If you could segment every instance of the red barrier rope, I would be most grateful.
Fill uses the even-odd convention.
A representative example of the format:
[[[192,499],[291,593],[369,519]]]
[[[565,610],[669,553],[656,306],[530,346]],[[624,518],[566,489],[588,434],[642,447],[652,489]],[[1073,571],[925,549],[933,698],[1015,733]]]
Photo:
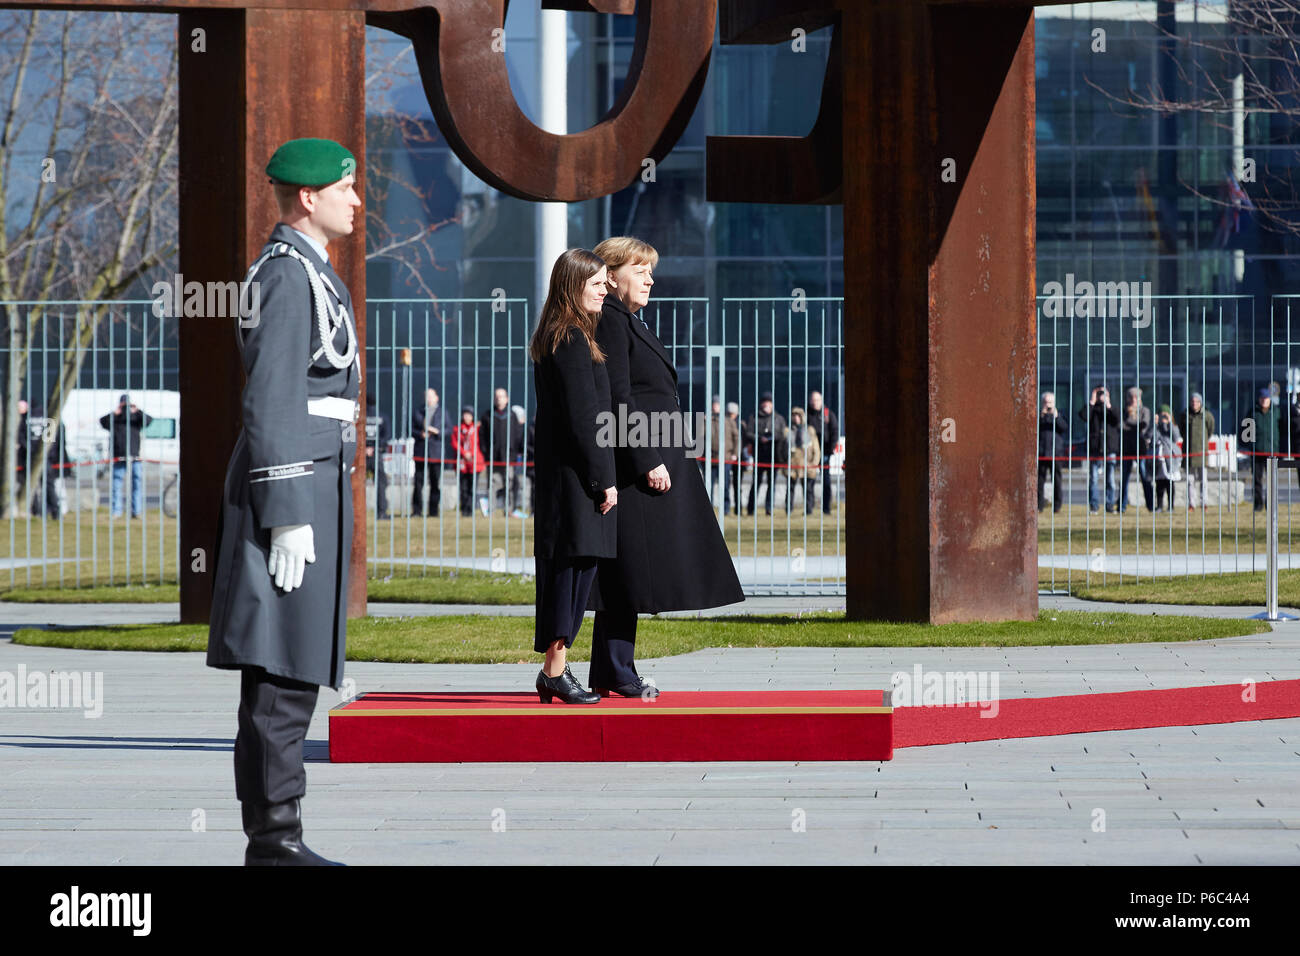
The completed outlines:
[[[709,461],[715,464],[722,464],[733,466],[753,467],[777,469],[821,470],[831,468],[830,464],[804,465],[792,465],[788,463],[773,463],[712,458],[705,456],[698,456],[691,460],[699,462]],[[455,465],[460,463],[462,459],[446,459],[413,455],[409,458],[414,462],[437,463]],[[509,462],[492,461],[487,463],[485,467],[499,466],[504,467],[531,467],[535,466],[535,461]]]
[[[1038,456],[1037,460],[1041,462],[1051,461],[1078,462],[1101,461],[1154,461],[1157,457],[1153,452],[1140,455],[1126,456],[1118,455],[1112,456]],[[1300,457],[1300,448],[1295,453],[1277,452],[1262,452],[1244,451],[1239,448],[1232,454],[1244,457],[1274,457],[1288,460]],[[1226,451],[1206,452],[1197,453],[1187,452],[1180,453],[1182,459],[1226,454]]]
[[[129,460],[155,464],[179,466],[179,461],[170,461],[158,459],[136,457],[129,459],[123,455],[115,458],[103,459],[94,459],[74,461],[66,461],[62,463],[48,463],[46,468],[62,468],[66,469],[96,465],[111,464],[119,462],[125,462]],[[16,470],[21,471],[27,470],[22,464],[16,466]]]

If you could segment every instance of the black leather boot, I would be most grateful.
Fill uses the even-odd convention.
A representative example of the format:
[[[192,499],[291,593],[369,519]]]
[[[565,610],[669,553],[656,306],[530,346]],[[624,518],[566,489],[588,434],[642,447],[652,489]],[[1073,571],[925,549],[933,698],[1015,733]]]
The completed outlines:
[[[556,677],[548,677],[543,669],[539,672],[535,686],[542,703],[549,704],[554,696],[567,704],[594,704],[600,701],[600,695],[588,692],[576,681],[567,664],[564,671]]]
[[[245,866],[342,866],[346,864],[328,860],[318,855],[303,844],[299,798],[279,803],[269,804],[245,802],[241,804],[244,830],[249,839],[245,855]]]

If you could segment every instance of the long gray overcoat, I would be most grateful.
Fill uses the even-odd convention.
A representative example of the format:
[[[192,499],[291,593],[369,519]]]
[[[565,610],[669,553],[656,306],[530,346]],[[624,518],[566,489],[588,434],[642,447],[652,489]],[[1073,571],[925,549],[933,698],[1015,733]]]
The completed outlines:
[[[324,356],[307,273],[301,264],[286,255],[268,259],[256,274],[261,308],[255,322],[241,323],[242,356],[246,377],[242,398],[243,427],[228,466],[223,493],[207,660],[209,666],[232,669],[251,665],[290,679],[339,688],[344,670],[347,586],[353,522],[351,480],[357,425],[308,413],[308,399],[332,396],[356,401],[359,391],[359,360],[336,370]],[[302,586],[287,593],[275,587],[267,568],[272,527],[311,524],[316,561],[306,565]],[[352,312],[351,297],[339,276],[296,231],[281,223],[274,228],[269,243],[286,243],[311,260],[322,277],[330,304],[345,308],[344,321],[333,328],[332,340],[338,353],[345,355]]]

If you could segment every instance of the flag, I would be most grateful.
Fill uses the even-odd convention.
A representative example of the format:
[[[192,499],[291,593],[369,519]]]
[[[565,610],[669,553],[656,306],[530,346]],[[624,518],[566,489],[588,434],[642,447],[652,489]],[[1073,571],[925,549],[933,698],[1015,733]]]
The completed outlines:
[[[1240,234],[1243,223],[1243,214],[1247,214],[1255,208],[1248,195],[1231,171],[1228,171],[1221,193],[1223,209],[1215,236],[1215,247],[1220,248],[1227,248],[1232,237]]]

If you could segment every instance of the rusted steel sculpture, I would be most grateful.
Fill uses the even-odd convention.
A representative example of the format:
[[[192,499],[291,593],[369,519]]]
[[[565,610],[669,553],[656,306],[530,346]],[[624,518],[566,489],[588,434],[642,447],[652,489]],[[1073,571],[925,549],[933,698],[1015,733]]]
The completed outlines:
[[[923,621],[1031,619],[1037,612],[1036,517],[1031,488],[1037,372],[1034,296],[1034,75],[1032,6],[849,0],[720,0],[722,43],[789,43],[792,31],[835,24],[820,113],[808,137],[709,137],[707,149],[709,199],[716,201],[843,203],[847,404],[845,408],[848,616]]]
[[[520,112],[509,87],[499,37],[506,0],[2,0],[5,7],[113,9],[179,13],[181,96],[181,270],[188,279],[222,281],[241,275],[277,216],[260,170],[276,144],[297,136],[329,137],[364,155],[364,29],[367,23],[409,36],[439,129],[468,168],[497,189],[528,200],[578,201],[611,193],[634,182],[646,159],[663,159],[691,117],[706,75],[717,9],[723,43],[788,43],[793,30],[834,29],[819,115],[807,137],[709,137],[707,198],[716,202],[844,203],[846,395],[848,610],[851,617],[933,621],[1029,618],[1036,612],[1036,516],[1032,501],[1036,372],[1034,313],[1034,98],[1032,6],[935,0],[717,0],[539,0],[544,8],[638,15],[637,39],[624,94],[599,124],[578,134],[556,135],[540,130]],[[229,324],[191,320],[181,324],[181,613],[184,621],[207,621],[210,599],[210,568],[223,470],[238,430],[240,371]],[[338,269],[359,305],[364,302],[364,233],[360,229],[338,247]],[[358,483],[350,614],[364,614],[366,577],[363,490]]]

